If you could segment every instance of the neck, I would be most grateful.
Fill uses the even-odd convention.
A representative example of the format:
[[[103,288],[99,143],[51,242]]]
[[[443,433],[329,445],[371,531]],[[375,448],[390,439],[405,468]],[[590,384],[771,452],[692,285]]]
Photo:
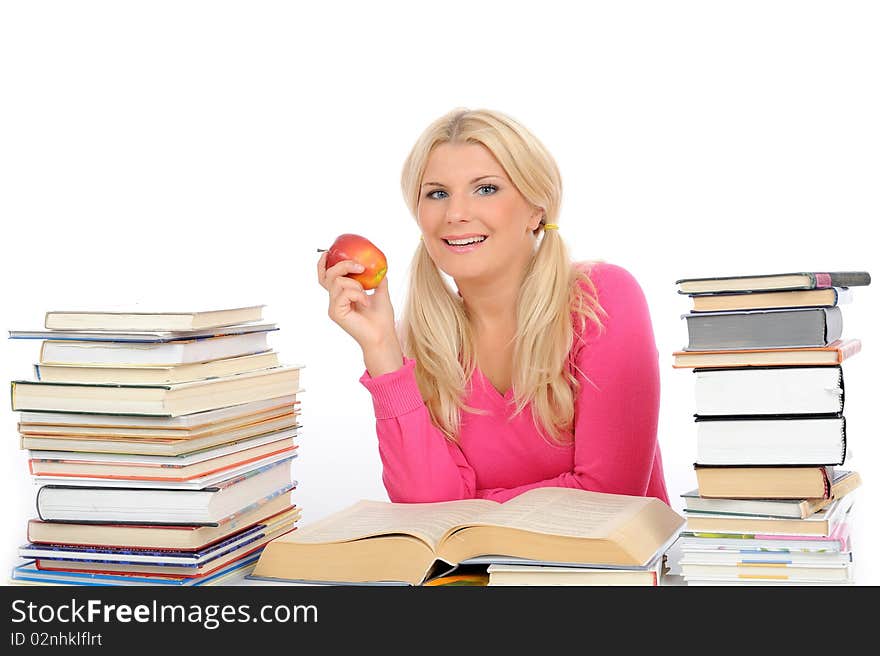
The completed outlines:
[[[516,275],[508,275],[488,283],[471,280],[457,281],[457,285],[472,325],[478,334],[483,334],[515,331],[516,323],[516,299],[525,277],[525,271],[516,271]]]

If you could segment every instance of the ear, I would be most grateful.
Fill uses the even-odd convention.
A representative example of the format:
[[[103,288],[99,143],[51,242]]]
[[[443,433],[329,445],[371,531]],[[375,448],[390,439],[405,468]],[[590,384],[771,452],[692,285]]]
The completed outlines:
[[[545,212],[543,208],[537,206],[530,217],[530,230],[534,232],[539,227],[545,216]]]

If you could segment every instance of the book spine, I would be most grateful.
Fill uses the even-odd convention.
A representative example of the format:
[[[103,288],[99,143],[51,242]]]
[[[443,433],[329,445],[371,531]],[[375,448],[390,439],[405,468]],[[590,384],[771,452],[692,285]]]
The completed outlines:
[[[845,390],[843,372],[842,367],[838,366],[838,386],[840,391],[839,402],[839,412],[842,413],[844,408],[845,400]]]
[[[869,285],[871,281],[869,272],[847,271],[841,271],[818,275],[827,275],[832,284],[839,287],[862,286]]]
[[[825,323],[825,343],[828,344],[833,342],[840,338],[843,330],[842,317],[842,312],[839,306],[823,308]]]
[[[812,287],[816,289],[824,289],[832,286],[832,278],[830,274],[826,273],[809,273],[812,283]]]
[[[829,474],[829,470],[826,466],[821,468],[821,473],[824,492],[822,499],[831,499],[831,477]]]
[[[836,465],[843,465],[845,461],[847,448],[846,433],[846,422],[845,417],[841,417],[841,453],[840,462]],[[829,496],[831,492],[829,484]]]
[[[46,521],[41,512],[41,497],[42,493],[46,486],[41,486],[38,490],[36,495],[35,502],[36,510],[38,517],[41,521]]]
[[[861,341],[857,339],[852,339],[841,345],[838,351],[838,363],[840,363],[844,360],[853,356],[861,351]]]

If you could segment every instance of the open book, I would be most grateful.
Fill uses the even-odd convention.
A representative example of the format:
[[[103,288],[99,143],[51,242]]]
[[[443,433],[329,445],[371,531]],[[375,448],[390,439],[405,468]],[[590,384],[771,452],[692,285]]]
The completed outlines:
[[[657,553],[671,545],[685,520],[657,498],[607,494],[573,489],[548,487],[530,490],[504,503],[479,499],[407,504],[361,500],[352,506],[268,543],[252,576],[258,578],[335,583],[404,583],[418,585],[472,557],[493,555],[526,559],[546,563],[609,567],[647,566]]]

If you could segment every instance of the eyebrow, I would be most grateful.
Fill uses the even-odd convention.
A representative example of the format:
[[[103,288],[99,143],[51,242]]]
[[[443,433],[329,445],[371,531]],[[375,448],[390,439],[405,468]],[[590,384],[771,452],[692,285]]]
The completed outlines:
[[[472,179],[469,184],[472,184],[478,181],[488,178],[497,178],[502,179],[501,176],[493,175],[485,175]],[[422,184],[422,187],[427,186],[445,186],[441,183],[435,182],[426,182]]]

